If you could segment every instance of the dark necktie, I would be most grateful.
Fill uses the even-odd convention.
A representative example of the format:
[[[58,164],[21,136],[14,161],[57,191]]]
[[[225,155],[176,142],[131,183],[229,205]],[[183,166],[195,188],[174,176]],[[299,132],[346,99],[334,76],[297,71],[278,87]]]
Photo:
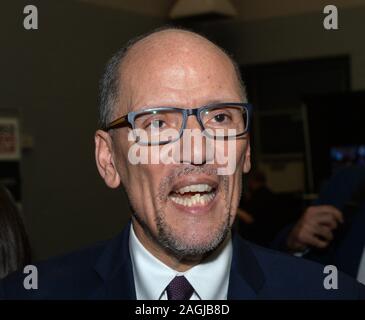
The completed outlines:
[[[169,284],[166,288],[168,299],[169,300],[189,300],[194,291],[194,289],[189,282],[184,276],[176,276]]]

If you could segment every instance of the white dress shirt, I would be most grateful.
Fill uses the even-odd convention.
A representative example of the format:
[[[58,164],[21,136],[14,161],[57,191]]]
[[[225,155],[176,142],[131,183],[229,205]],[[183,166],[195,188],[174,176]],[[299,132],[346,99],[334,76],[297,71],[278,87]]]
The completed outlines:
[[[137,300],[167,300],[166,288],[173,278],[178,275],[184,275],[195,290],[190,300],[225,300],[227,297],[230,269],[232,256],[232,243],[230,234],[216,253],[214,253],[200,264],[197,265],[185,272],[179,272],[170,268],[150,253],[140,242],[134,232],[132,224],[131,225],[129,243],[129,247],[133,270],[135,288]]]
[[[365,245],[363,251],[359,266],[358,270],[357,279],[359,282],[365,285]]]

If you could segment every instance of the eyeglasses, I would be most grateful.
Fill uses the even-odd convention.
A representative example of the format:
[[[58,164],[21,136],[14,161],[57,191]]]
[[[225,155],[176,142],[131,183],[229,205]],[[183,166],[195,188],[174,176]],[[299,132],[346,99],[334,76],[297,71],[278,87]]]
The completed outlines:
[[[132,128],[135,133],[137,142],[143,145],[161,145],[173,142],[180,139],[186,126],[188,117],[192,115],[196,116],[198,122],[205,136],[215,139],[225,139],[241,137],[249,131],[250,120],[252,109],[252,105],[245,103],[229,103],[220,103],[212,104],[192,109],[186,109],[174,107],[160,107],[152,108],[131,112],[109,123],[103,130],[107,131],[127,126]]]

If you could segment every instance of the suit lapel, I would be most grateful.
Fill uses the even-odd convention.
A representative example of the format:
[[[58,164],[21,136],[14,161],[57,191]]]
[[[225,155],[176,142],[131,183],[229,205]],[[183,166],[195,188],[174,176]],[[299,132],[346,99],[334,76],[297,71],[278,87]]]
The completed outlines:
[[[112,299],[135,300],[136,296],[134,282],[132,265],[129,250],[129,242],[130,222],[120,234],[109,243],[100,257],[95,267],[95,269],[103,281],[103,283],[90,298],[93,299]]]
[[[134,282],[132,265],[129,250],[129,240],[130,222],[124,229],[121,234],[112,240],[106,247],[94,268],[103,282],[100,286],[90,297],[90,299],[112,299],[135,300],[136,296]],[[233,253],[227,298],[236,300],[241,299],[255,299],[257,296],[265,281],[263,272],[250,246],[236,234],[233,234]]]
[[[263,287],[265,280],[264,274],[252,250],[249,245],[236,234],[233,234],[233,253],[227,299],[231,300],[252,299],[256,299],[261,288]]]

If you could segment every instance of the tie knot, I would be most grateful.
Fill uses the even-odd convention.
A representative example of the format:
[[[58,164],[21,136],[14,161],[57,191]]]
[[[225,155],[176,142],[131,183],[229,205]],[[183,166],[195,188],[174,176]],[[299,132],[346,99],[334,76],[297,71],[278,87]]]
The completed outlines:
[[[194,291],[194,289],[189,282],[184,276],[176,276],[169,284],[166,288],[167,293],[168,297],[168,300],[189,300]]]

